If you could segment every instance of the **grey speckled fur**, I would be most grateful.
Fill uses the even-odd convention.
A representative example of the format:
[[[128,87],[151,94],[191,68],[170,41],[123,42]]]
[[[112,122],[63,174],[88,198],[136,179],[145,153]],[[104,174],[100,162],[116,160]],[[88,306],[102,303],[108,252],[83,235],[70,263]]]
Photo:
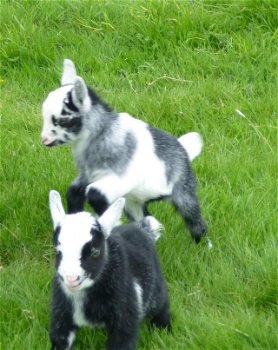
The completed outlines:
[[[150,126],[148,128],[153,138],[155,146],[155,151],[159,158],[163,160],[165,164],[166,170],[166,174],[168,181],[171,181],[174,177],[177,178],[183,174],[187,177],[190,175],[191,170],[191,166],[186,153],[181,145],[173,135],[167,132],[157,128]]]

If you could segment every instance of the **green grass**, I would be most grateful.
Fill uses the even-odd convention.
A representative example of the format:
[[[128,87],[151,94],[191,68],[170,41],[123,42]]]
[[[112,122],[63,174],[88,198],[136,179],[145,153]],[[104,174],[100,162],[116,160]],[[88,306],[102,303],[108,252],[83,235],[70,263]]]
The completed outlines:
[[[175,350],[276,349],[277,303],[277,209],[277,122],[277,1],[247,1],[223,0],[215,1],[57,1],[2,1],[1,6],[1,211],[1,302],[1,349],[48,349],[49,304],[53,271],[52,229],[48,207],[48,191],[53,188],[59,190],[63,195],[76,174],[70,147],[44,148],[39,141],[42,124],[41,109],[42,101],[51,90],[58,87],[63,59],[70,58],[75,61],[79,72],[116,110],[128,112],[178,136],[192,129],[201,132],[205,141],[204,152],[193,164],[198,180],[198,192],[203,212],[214,247],[211,251],[204,244],[194,245],[180,218],[168,203],[153,204],[152,211],[165,226],[165,232],[158,244],[158,250],[169,288],[173,318],[173,335],[149,329],[146,322],[142,325],[137,349],[152,350],[160,349]],[[82,329],[78,337],[76,349],[104,348],[106,332]],[[240,110],[246,117],[240,116],[235,109]]]

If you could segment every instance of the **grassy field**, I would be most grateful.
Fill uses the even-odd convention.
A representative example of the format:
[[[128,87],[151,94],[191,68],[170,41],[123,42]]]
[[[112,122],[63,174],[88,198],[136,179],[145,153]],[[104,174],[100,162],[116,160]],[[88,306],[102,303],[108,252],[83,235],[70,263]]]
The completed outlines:
[[[59,85],[63,58],[70,58],[75,62],[79,72],[92,87],[118,111],[125,111],[178,136],[188,131],[199,131],[205,139],[204,152],[193,164],[198,180],[198,192],[203,212],[214,248],[209,250],[204,243],[195,246],[180,218],[168,203],[153,204],[152,212],[165,226],[165,232],[158,244],[163,270],[168,282],[173,320],[173,335],[149,329],[146,321],[142,326],[138,343],[138,350],[174,350],[277,349],[276,327],[277,297],[277,194],[277,138],[277,75],[277,2],[273,0],[247,1],[224,0],[214,1],[42,1],[9,1],[1,0],[1,212],[1,305],[1,324],[0,343],[3,350],[48,349],[49,306],[53,271],[52,228],[48,206],[48,191],[57,188],[63,195],[76,173],[70,147],[45,148],[41,145],[40,134],[42,125],[41,104],[48,93]],[[103,349],[106,337],[105,332],[82,329],[77,337],[76,349]]]

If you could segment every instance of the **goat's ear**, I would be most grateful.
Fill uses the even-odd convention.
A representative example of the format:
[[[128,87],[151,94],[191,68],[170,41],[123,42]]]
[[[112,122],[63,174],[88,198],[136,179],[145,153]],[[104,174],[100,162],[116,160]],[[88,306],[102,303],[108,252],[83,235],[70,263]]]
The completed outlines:
[[[57,191],[53,190],[52,189],[49,193],[49,205],[52,219],[53,223],[54,229],[59,225],[60,221],[64,218],[65,214],[60,195]]]
[[[88,90],[86,85],[84,81],[81,77],[77,76],[75,79],[74,83],[73,94],[74,103],[75,103],[80,106],[82,106],[88,96]]]
[[[74,84],[76,76],[76,69],[74,64],[71,60],[67,59],[65,59],[63,65],[63,71],[61,80],[61,84],[62,86],[72,84]]]
[[[122,214],[125,203],[125,199],[123,198],[119,198],[106,210],[98,220],[99,223],[104,234],[106,238],[108,238],[113,228],[118,225]]]

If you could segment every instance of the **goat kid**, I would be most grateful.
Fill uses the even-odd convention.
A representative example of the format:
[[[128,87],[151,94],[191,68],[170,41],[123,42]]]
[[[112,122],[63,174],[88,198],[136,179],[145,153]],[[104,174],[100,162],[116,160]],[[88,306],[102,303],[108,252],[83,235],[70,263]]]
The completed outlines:
[[[125,113],[116,113],[105,103],[99,98],[93,90],[86,86],[84,80],[76,75],[76,70],[73,62],[67,59],[64,62],[64,67],[61,82],[62,86],[49,94],[43,104],[43,120],[42,141],[45,146],[54,146],[66,143],[71,144],[79,174],[67,191],[67,197],[68,209],[70,213],[82,211],[86,198],[98,215],[102,214],[110,204],[120,197],[126,197],[125,211],[131,220],[140,220],[148,214],[147,206],[150,201],[161,199],[170,199],[183,218],[189,229],[194,240],[198,243],[207,230],[201,216],[201,212],[196,194],[195,180],[190,161],[200,154],[203,145],[201,136],[195,132],[186,134],[178,139],[169,133],[154,127]]]
[[[157,233],[161,225],[154,217],[146,217],[142,221],[114,227],[122,215],[125,199],[121,198],[117,200],[97,219],[87,212],[82,212],[66,215],[58,192],[52,190],[49,195],[50,209],[54,227],[54,244],[56,251],[56,273],[53,281],[52,314],[50,336],[53,350],[71,349],[75,340],[76,332],[81,326],[106,327],[108,333],[107,350],[135,350],[140,321],[148,315],[153,325],[171,330],[169,306],[167,287],[161,272],[158,258],[155,251],[154,241],[158,238]]]

